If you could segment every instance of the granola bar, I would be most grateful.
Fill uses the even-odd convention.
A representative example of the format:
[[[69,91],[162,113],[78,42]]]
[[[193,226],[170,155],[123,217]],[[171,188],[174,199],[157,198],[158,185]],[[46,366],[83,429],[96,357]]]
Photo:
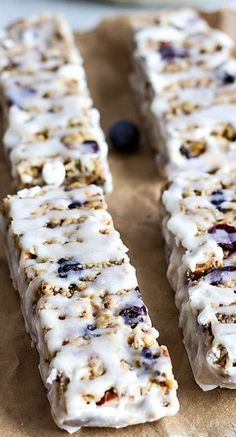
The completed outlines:
[[[53,416],[58,426],[72,433],[84,426],[102,426],[119,427],[156,420],[164,416],[175,414],[178,409],[176,386],[167,349],[157,343],[158,332],[152,325],[140,293],[134,268],[130,264],[126,248],[114,228],[111,216],[107,211],[101,188],[92,185],[78,188],[45,186],[21,190],[15,195],[6,197],[3,205],[4,231],[11,274],[15,288],[19,291],[26,328],[37,348],[40,356],[40,372],[47,390]]]
[[[134,45],[133,56],[134,72],[131,77],[131,81],[152,147],[157,151],[157,160],[160,170],[166,174],[177,171],[190,168],[206,171],[215,171],[223,166],[227,168],[235,154],[236,122],[235,114],[236,104],[236,61],[230,56],[234,44],[227,35],[215,29],[211,29],[203,19],[195,12],[191,10],[181,10],[161,13],[154,19],[135,21],[134,26]]]
[[[180,325],[183,329],[184,341],[196,381],[202,389],[209,390],[217,387],[236,388],[236,298],[235,294],[236,278],[236,222],[235,218],[236,202],[236,176],[235,170],[230,173],[218,172],[212,176],[206,173],[189,171],[175,176],[167,189],[163,193],[164,216],[163,223],[163,233],[167,246],[168,266],[168,278],[176,294],[176,303],[180,313]]]
[[[30,187],[34,185],[53,184],[57,185],[78,182],[85,184],[95,183],[103,187],[106,192],[112,191],[111,177],[107,160],[108,147],[103,133],[100,126],[100,116],[89,94],[82,58],[75,45],[72,34],[63,18],[46,15],[41,15],[15,22],[0,33],[0,71],[2,122],[4,132],[3,141],[7,157],[10,164],[13,179],[18,188]]]

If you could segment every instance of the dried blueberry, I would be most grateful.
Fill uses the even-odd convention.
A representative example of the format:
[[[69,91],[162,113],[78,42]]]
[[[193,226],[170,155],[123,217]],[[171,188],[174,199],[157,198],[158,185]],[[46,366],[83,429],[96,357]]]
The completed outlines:
[[[33,95],[37,93],[37,90],[35,88],[28,86],[27,85],[24,89],[24,90],[26,94],[30,94]]]
[[[59,258],[58,264],[60,265],[58,269],[58,274],[60,278],[67,278],[69,272],[73,271],[74,272],[81,271],[83,268],[82,264],[76,261],[74,261],[70,259],[61,258],[60,260]]]
[[[97,141],[93,140],[84,140],[82,144],[86,150],[87,153],[97,153],[99,151],[99,147]]]
[[[170,62],[174,61],[176,58],[180,58],[183,59],[189,56],[189,52],[188,50],[183,48],[179,48],[173,47],[173,45],[171,43],[167,42],[162,42],[160,45],[159,49],[159,53],[161,54],[162,59],[163,59]]]
[[[224,193],[225,192],[221,189],[217,189],[212,192],[211,198],[210,200],[213,205],[220,211],[222,211],[223,210],[221,206],[222,203],[225,202]]]
[[[109,139],[113,147],[119,152],[128,153],[136,151],[138,147],[140,138],[140,133],[136,125],[130,121],[124,120],[120,120],[122,121],[117,122],[111,126],[109,134]]]
[[[144,347],[142,350],[141,355],[143,363],[143,366],[145,370],[152,370],[153,374],[157,375],[157,376],[159,375],[159,371],[156,370],[154,360],[156,360],[160,355],[161,354],[156,351],[154,353],[150,348]]]
[[[145,305],[140,306],[142,307],[136,306],[126,307],[120,311],[119,315],[122,316],[126,324],[130,325],[134,329],[137,325],[139,323],[145,322],[147,313],[147,310]]]
[[[235,82],[235,76],[232,75],[232,74],[225,72],[223,77],[222,79],[222,83],[226,85],[231,84]]]
[[[76,200],[72,202],[68,205],[69,210],[70,209],[74,209],[79,208],[87,204],[88,203],[87,201],[83,202]]]
[[[181,146],[180,149],[180,153],[188,159],[190,159],[191,155],[190,157],[190,152],[188,148],[184,146]]]
[[[87,339],[90,339],[96,337],[100,337],[101,335],[101,334],[97,329],[96,325],[90,324],[88,324],[84,331],[84,333],[83,337]]]
[[[212,227],[208,232],[212,235],[214,239],[217,243],[222,249],[230,252],[231,253],[235,251],[236,249],[236,228],[232,225],[225,223],[221,223],[223,224],[218,224]]]
[[[206,275],[205,277],[206,281],[210,283],[212,285],[217,286],[223,282],[223,281],[228,279],[230,275],[229,276],[230,272],[234,272],[236,271],[236,267],[234,266],[226,266],[221,268],[215,269],[211,272]],[[235,277],[236,279],[236,274]]]
[[[154,356],[151,350],[151,349],[144,347],[141,354],[145,359],[153,359]]]
[[[89,324],[88,326],[87,324],[87,329],[90,331],[92,331],[96,329],[96,326],[94,325]]]

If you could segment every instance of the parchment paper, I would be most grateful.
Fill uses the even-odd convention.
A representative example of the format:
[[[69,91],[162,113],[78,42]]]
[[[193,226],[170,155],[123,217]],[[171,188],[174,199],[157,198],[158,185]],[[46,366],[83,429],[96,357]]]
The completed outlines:
[[[178,326],[178,315],[174,302],[174,296],[165,278],[166,269],[163,244],[160,230],[158,200],[160,193],[161,181],[158,177],[152,153],[143,138],[139,152],[129,156],[122,156],[114,152],[110,153],[110,162],[114,180],[114,193],[108,197],[109,210],[112,214],[116,227],[121,233],[123,239],[130,249],[131,261],[137,269],[139,281],[144,299],[149,308],[153,322],[160,332],[160,343],[168,345],[179,386],[178,393],[181,405],[181,409],[178,415],[157,422],[119,430],[103,429],[87,429],[80,431],[81,437],[134,437],[138,435],[142,437],[231,437],[236,436],[236,392],[232,390],[216,390],[206,393],[202,392],[194,381],[185,350],[182,343],[182,334]],[[38,370],[38,356],[35,350],[31,349],[29,337],[25,333],[24,324],[21,316],[18,296],[12,287],[2,245],[1,247],[0,266],[1,295],[0,304],[0,437],[53,437],[66,436],[66,433],[57,429],[51,417],[45,390],[41,381]],[[102,115],[102,124],[106,134],[112,122],[124,118],[140,123],[129,87],[128,75],[130,71],[129,52],[130,33],[129,18],[121,17],[103,21],[97,29],[85,34],[78,34],[77,38],[85,60],[89,84],[94,100]],[[236,15],[228,12],[213,13],[207,17],[212,25],[222,28],[236,39]],[[3,196],[11,190],[9,178],[3,156],[0,158],[0,195]]]

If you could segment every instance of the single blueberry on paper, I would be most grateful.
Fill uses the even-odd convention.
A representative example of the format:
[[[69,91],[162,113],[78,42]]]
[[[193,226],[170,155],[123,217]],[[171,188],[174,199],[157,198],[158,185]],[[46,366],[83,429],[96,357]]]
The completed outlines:
[[[113,124],[110,129],[109,135],[109,139],[112,146],[118,151],[124,153],[128,153],[136,151],[138,147],[140,138],[140,133],[138,127],[132,122],[126,120],[122,120]]]

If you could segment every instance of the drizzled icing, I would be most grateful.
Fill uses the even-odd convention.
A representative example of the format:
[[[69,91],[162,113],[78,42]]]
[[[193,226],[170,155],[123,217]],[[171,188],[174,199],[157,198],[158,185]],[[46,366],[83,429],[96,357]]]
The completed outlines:
[[[174,247],[179,245],[182,249],[182,255],[175,255],[179,258],[170,258],[170,263],[177,265],[176,301],[180,311],[181,325],[184,331],[185,343],[190,355],[194,372],[198,382],[204,389],[208,389],[210,385],[236,388],[236,372],[235,368],[236,356],[236,299],[235,295],[236,277],[236,263],[234,242],[236,233],[234,210],[236,199],[235,172],[228,174],[221,172],[211,175],[205,173],[188,171],[173,177],[170,186],[163,194],[163,201],[168,217],[165,221],[163,230],[170,250],[174,252]],[[196,325],[200,331],[196,338]],[[173,237],[173,242],[169,236],[169,232]],[[168,270],[173,271],[171,264]]]
[[[57,185],[65,179],[65,183],[77,181],[84,183],[94,182],[103,187],[107,191],[111,191],[111,177],[107,161],[108,148],[100,126],[99,113],[93,106],[92,100],[89,94],[82,58],[75,45],[71,32],[62,18],[45,15],[14,23],[3,32],[0,37],[0,79],[3,95],[6,128],[4,138],[4,145],[12,167],[12,175],[18,186],[22,187],[48,183],[50,177],[43,169],[55,159],[60,160],[64,167],[65,178],[62,178],[62,171],[55,180],[51,177],[53,183]],[[96,148],[91,148],[88,142],[96,142]]]
[[[153,327],[138,287],[135,269],[130,265],[126,247],[114,229],[111,217],[107,211],[101,189],[94,185],[73,189],[49,186],[20,190],[17,195],[8,197],[4,202],[4,210],[8,239],[8,248],[13,280],[20,293],[26,325],[38,349],[40,356],[40,372],[47,388],[53,416],[60,427],[73,432],[83,425],[118,427],[157,419],[163,416],[173,414],[179,409],[176,397],[176,384],[173,377],[171,363],[166,348],[157,344],[158,332]]]

